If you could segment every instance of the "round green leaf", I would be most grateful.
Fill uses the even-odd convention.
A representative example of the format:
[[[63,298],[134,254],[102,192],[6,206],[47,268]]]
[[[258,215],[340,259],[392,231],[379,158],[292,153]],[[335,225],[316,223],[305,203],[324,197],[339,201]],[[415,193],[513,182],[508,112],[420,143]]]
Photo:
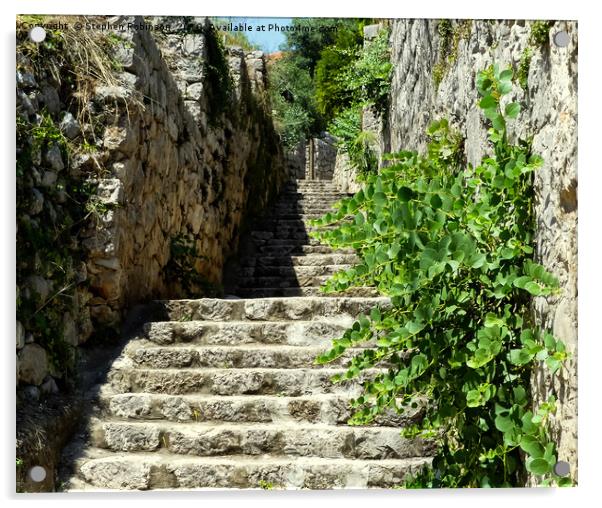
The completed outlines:
[[[514,102],[506,105],[505,110],[505,116],[512,119],[517,117],[520,111],[520,104]]]
[[[552,465],[542,458],[536,458],[527,461],[526,466],[528,471],[538,475],[543,475],[550,472]]]
[[[544,449],[543,447],[536,438],[530,435],[523,435],[520,441],[519,447],[533,458],[539,458],[543,457],[544,453]]]

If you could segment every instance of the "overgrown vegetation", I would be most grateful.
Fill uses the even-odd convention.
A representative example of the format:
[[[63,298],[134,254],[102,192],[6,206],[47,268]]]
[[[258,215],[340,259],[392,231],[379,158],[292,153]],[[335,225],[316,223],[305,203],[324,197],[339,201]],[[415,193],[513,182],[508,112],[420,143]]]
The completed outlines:
[[[69,155],[68,144],[49,114],[45,111],[41,116],[39,124],[32,124],[17,115],[17,145],[20,150],[16,160],[17,182],[17,223],[18,227],[16,247],[17,265],[17,285],[24,289],[27,278],[35,274],[53,281],[53,287],[48,289],[48,294],[39,294],[32,290],[19,292],[16,304],[17,318],[33,336],[36,342],[44,347],[48,354],[50,363],[55,372],[71,373],[74,363],[74,353],[70,345],[65,342],[63,335],[64,315],[72,310],[78,278],[78,265],[81,261],[81,252],[78,244],[73,242],[74,231],[83,219],[83,207],[79,206],[88,198],[74,180],[64,176],[49,196],[65,203],[57,208],[46,202],[40,193],[36,194],[31,190],[33,163],[53,147],[59,147],[62,156],[66,161]],[[33,217],[31,212],[35,207],[37,212]],[[59,193],[66,197],[60,198]]]
[[[520,85],[523,90],[528,90],[528,78],[530,66],[534,51],[540,50],[548,44],[549,40],[549,32],[554,22],[550,21],[539,20],[532,23],[530,35],[527,46],[523,49],[515,77],[515,79]]]
[[[532,56],[533,52],[531,47],[527,46],[523,50],[519,64],[516,74],[516,80],[519,84],[523,90],[527,90],[528,86],[528,78]]]
[[[531,31],[529,40],[530,44],[536,47],[541,47],[549,42],[549,31],[553,24],[553,21],[541,20],[537,20],[532,23],[531,27]]]
[[[504,99],[512,88],[513,71],[492,66],[478,74],[479,106],[490,123],[488,139],[493,152],[476,167],[463,165],[458,138],[444,121],[434,124],[429,131],[432,140],[426,155],[408,151],[393,155],[391,165],[365,177],[362,191],[339,203],[336,210],[314,223],[320,226],[336,226],[312,234],[335,248],[354,248],[362,260],[357,266],[334,275],[326,284],[325,291],[337,291],[357,286],[373,286],[391,299],[391,308],[373,309],[369,316],[362,315],[318,362],[330,363],[351,348],[369,342],[376,345],[355,356],[344,374],[335,378],[335,382],[362,377],[363,394],[352,402],[355,412],[349,423],[366,425],[384,410],[403,411],[426,401],[424,420],[402,430],[407,437],[418,436],[435,441],[438,450],[431,466],[406,482],[406,487],[498,487],[523,485],[528,471],[538,477],[543,484],[569,485],[572,480],[558,477],[552,472],[556,459],[555,446],[546,432],[546,423],[554,408],[554,397],[535,409],[530,396],[530,374],[534,366],[544,362],[553,374],[567,357],[563,343],[533,322],[529,310],[531,298],[558,292],[557,280],[533,259],[532,173],[543,163],[526,141],[508,142],[506,123],[517,117],[521,107]]]
[[[296,28],[305,28],[309,30],[295,30],[286,33],[286,41],[282,48],[282,57],[272,63],[270,69],[271,80],[270,85],[271,98],[277,122],[285,145],[290,147],[294,146],[304,139],[317,135],[325,129],[334,116],[352,103],[353,97],[343,75],[353,65],[362,46],[363,38],[363,27],[369,20],[349,18],[345,19],[323,18],[302,18],[293,20],[292,25]]]
[[[357,170],[360,178],[375,171],[378,166],[378,159],[376,155],[376,149],[377,141],[374,133],[361,130],[363,109],[370,108],[377,114],[383,114],[388,104],[390,88],[391,66],[389,58],[388,38],[389,34],[387,29],[381,29],[374,39],[355,52],[353,62],[346,68],[341,70],[339,79],[346,94],[349,98],[349,106],[342,110],[334,117],[329,126],[330,133],[337,137],[339,145],[343,152],[347,154],[351,163]]]
[[[66,18],[58,16],[18,16],[17,21],[17,71],[33,77],[35,87],[43,83],[57,91],[58,98],[81,125],[89,125],[76,139],[67,139],[59,128],[60,114],[43,109],[36,117],[18,109],[16,118],[17,150],[16,166],[17,220],[17,318],[36,343],[40,344],[48,354],[53,377],[73,380],[75,348],[65,340],[65,321],[67,317],[79,325],[80,316],[74,314],[79,296],[78,290],[86,277],[82,269],[83,254],[78,235],[89,213],[88,203],[97,190],[95,184],[82,185],[81,177],[75,177],[69,169],[73,158],[78,152],[94,156],[96,149],[98,114],[89,108],[97,81],[112,85],[117,83],[113,73],[115,64],[111,56],[115,42],[103,32],[47,29],[46,39],[40,44],[32,42],[27,36],[30,25],[65,22]],[[50,171],[46,158],[49,151],[57,149],[66,168],[60,171]],[[38,276],[51,283],[45,289],[43,281],[32,283],[31,276]],[[91,165],[93,172],[100,166]],[[44,294],[35,292],[35,286]]]
[[[218,32],[211,25],[204,31],[207,50],[207,57],[204,63],[203,62],[205,75],[204,80],[207,85],[206,90],[208,119],[210,124],[214,126],[219,124],[223,116],[229,109],[232,104],[233,85],[228,63],[226,56],[226,50]]]
[[[457,58],[460,40],[468,40],[470,36],[472,28],[472,20],[465,20],[454,22],[448,19],[441,19],[437,26],[437,30],[439,37],[439,45],[438,60],[433,67],[432,76],[437,89],[441,82]]]

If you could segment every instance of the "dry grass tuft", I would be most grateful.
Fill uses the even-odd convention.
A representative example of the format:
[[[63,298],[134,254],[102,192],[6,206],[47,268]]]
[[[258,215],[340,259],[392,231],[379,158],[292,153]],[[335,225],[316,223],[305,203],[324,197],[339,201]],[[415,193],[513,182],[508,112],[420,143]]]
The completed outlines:
[[[83,24],[93,22],[107,22],[107,17],[67,16],[17,16],[17,50],[34,68],[34,73],[38,75],[46,73],[58,86],[73,86],[72,95],[77,101],[77,118],[80,124],[90,124],[94,126],[94,113],[90,108],[97,84],[112,87],[119,85],[118,74],[122,67],[114,58],[116,44],[122,42],[117,34],[109,31],[93,30],[75,30],[74,25],[78,22]],[[39,44],[29,40],[28,35],[30,27],[36,24],[61,24],[67,28],[47,29],[47,39]]]

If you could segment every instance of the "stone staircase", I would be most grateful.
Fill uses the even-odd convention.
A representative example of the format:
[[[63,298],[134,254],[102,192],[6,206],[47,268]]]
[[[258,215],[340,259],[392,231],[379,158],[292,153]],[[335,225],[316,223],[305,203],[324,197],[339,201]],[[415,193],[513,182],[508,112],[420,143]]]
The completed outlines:
[[[388,299],[358,294],[330,297],[317,296],[319,286],[327,276],[355,262],[353,252],[335,252],[308,239],[305,221],[323,214],[338,197],[330,182],[300,181],[290,184],[272,210],[254,225],[236,276],[237,285],[228,289],[240,298],[156,301],[154,317],[124,348],[91,398],[91,415],[82,430],[64,452],[63,471],[64,490],[256,488],[319,489],[342,488],[389,488],[401,484],[404,475],[429,461],[430,446],[421,440],[401,438],[399,428],[420,417],[420,409],[402,414],[384,414],[371,426],[347,426],[350,399],[360,394],[356,382],[331,383],[331,376],[341,373],[356,349],[328,366],[317,366],[313,360],[352,324],[358,314],[389,303]]]
[[[347,195],[338,193],[332,181],[310,180],[298,180],[289,182],[277,200],[264,216],[255,221],[250,232],[243,241],[240,250],[246,254],[229,277],[233,282],[226,284],[227,291],[245,298],[289,296],[327,296],[318,289],[333,273],[351,267],[357,260],[353,250],[345,250],[333,251],[330,247],[321,244],[315,239],[308,236],[313,227],[309,225],[309,221],[320,217],[332,210],[331,206]],[[346,294],[356,296],[373,296],[377,294],[373,288],[356,288]]]

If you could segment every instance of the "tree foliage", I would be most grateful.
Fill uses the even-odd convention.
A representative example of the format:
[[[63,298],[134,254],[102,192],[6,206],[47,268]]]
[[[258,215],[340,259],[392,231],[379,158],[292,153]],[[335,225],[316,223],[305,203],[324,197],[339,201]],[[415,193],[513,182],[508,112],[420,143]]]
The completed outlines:
[[[392,156],[392,165],[366,177],[361,191],[338,204],[336,210],[314,223],[319,226],[332,226],[313,234],[335,248],[355,248],[361,259],[358,265],[334,275],[326,284],[325,291],[337,291],[357,286],[372,286],[391,298],[391,307],[373,309],[369,316],[363,314],[318,360],[321,364],[335,360],[350,348],[368,345],[335,381],[357,378],[362,373],[363,394],[352,402],[355,412],[349,423],[367,424],[383,411],[403,412],[408,406],[424,405],[424,419],[402,430],[406,436],[421,436],[437,443],[437,453],[430,467],[405,484],[409,487],[494,487],[523,485],[527,470],[546,483],[570,484],[570,479],[555,477],[556,447],[546,433],[546,421],[554,409],[554,398],[535,408],[530,398],[529,383],[532,367],[543,362],[554,374],[567,356],[564,344],[532,322],[529,310],[531,297],[549,295],[559,290],[557,280],[533,259],[532,173],[543,163],[526,142],[508,143],[505,123],[517,117],[521,106],[504,100],[512,88],[512,71],[492,66],[478,74],[479,105],[491,126],[488,133],[493,155],[485,157],[477,167],[464,167],[462,158],[457,156],[458,142],[445,121],[435,123],[428,132],[433,141],[425,155],[407,151]],[[367,375],[375,367],[378,374]]]
[[[272,104],[276,114],[276,119],[285,145],[290,147],[295,145],[322,127],[321,120],[316,108],[314,83],[308,71],[298,65],[293,58],[286,57],[271,66],[270,79],[270,92]]]

